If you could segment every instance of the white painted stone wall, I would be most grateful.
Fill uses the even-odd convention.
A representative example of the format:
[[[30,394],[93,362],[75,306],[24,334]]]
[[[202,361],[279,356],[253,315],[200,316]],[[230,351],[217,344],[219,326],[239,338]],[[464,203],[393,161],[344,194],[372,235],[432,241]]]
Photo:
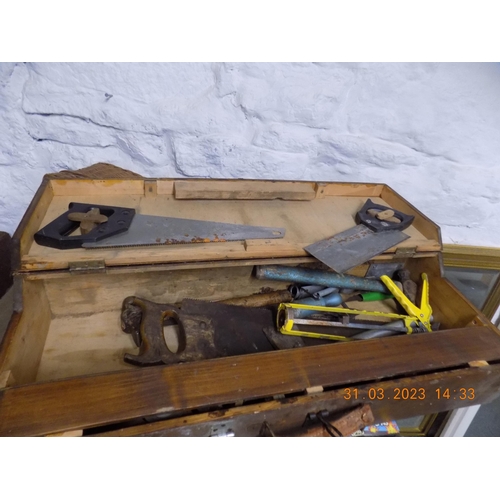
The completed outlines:
[[[500,64],[369,64],[351,63],[252,64],[216,63],[188,64],[77,64],[1,63],[0,74],[0,229],[13,233],[45,173],[85,167],[98,162],[108,162],[149,177],[199,177],[343,181],[387,183],[441,226],[444,242],[488,246],[500,246],[500,225],[496,219],[500,209]]]

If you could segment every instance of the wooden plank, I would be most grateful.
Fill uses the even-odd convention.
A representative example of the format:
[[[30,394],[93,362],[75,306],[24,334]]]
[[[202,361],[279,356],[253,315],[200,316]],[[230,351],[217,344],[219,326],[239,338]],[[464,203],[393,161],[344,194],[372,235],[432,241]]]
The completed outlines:
[[[13,386],[15,385],[15,380],[11,370],[7,370],[0,373],[0,389]]]
[[[376,422],[396,420],[421,415],[446,411],[456,408],[489,402],[499,395],[500,379],[500,365],[496,365],[487,371],[464,369],[453,370],[439,373],[400,378],[391,381],[372,383],[349,388],[301,396],[192,415],[171,418],[96,434],[100,437],[161,436],[203,437],[231,431],[238,437],[252,437],[257,436],[265,420],[277,436],[287,436],[292,434],[303,425],[307,414],[327,410],[331,415],[366,403],[370,404]],[[438,398],[437,388],[443,393],[447,388],[450,392],[450,398]],[[403,400],[401,389],[407,388],[409,393],[403,392]],[[467,389],[474,388],[474,394]]]
[[[477,361],[473,361],[469,362],[469,366],[474,367],[485,367],[489,366],[489,363],[483,360],[475,360]]]
[[[456,328],[470,324],[474,324],[474,321],[480,321],[491,326],[490,328],[497,331],[484,315],[463,296],[454,285],[446,279],[433,279],[430,283],[430,293],[436,297],[439,297],[439,301],[433,302],[433,313],[436,320],[441,322],[443,328]]]
[[[410,374],[455,368],[474,360],[482,359],[489,362],[500,360],[500,338],[485,326],[425,335],[408,335],[397,337],[231,357],[160,367],[146,368],[111,374],[98,375],[4,389],[0,394],[0,436],[38,435],[97,426],[144,416],[211,406],[302,391],[309,387],[321,385],[325,388],[360,384],[383,378],[396,378]]]
[[[166,179],[158,179],[157,182],[157,193],[160,195],[173,195],[174,193],[174,180]]]
[[[138,179],[52,179],[50,182],[54,196],[103,196],[103,200],[101,204],[106,205],[105,199],[107,196],[128,195],[144,195],[144,180]]]
[[[0,261],[0,298],[3,297],[6,292],[12,285],[12,238],[8,233],[0,231],[0,255],[2,258]]]
[[[441,229],[426,216],[397,193],[393,189],[385,185],[380,196],[384,200],[385,204],[406,214],[416,216],[411,226],[417,230],[427,239],[435,241],[439,243],[440,249],[442,249]]]
[[[33,243],[34,234],[39,230],[42,221],[45,216],[46,212],[50,206],[54,195],[50,183],[44,179],[42,183],[25,213],[13,237],[13,249],[15,253],[15,257],[13,263],[13,271],[19,270],[21,266],[21,260],[30,250]]]
[[[459,245],[445,244],[443,247],[443,260],[445,266],[456,267],[474,268],[485,269],[500,270],[500,248]]]
[[[318,197],[331,196],[345,196],[380,197],[384,187],[384,185],[380,184],[350,183],[320,183],[324,185],[318,189]]]
[[[54,319],[65,317],[82,322],[90,329],[105,330],[106,319],[93,318],[97,314],[111,312],[117,315],[115,321],[111,320],[116,327],[120,326],[118,320],[122,302],[127,296],[136,295],[158,303],[178,303],[186,298],[214,301],[243,297],[259,292],[263,288],[278,290],[286,289],[286,284],[276,281],[255,279],[252,275],[253,267],[249,266],[239,267],[187,269],[171,271],[164,271],[149,269],[139,273],[109,275],[105,274],[67,275],[57,280],[49,280],[46,284],[46,291]]]
[[[46,437],[82,437],[83,435],[83,430],[78,430],[68,431],[64,432],[51,434],[47,434]]]
[[[154,197],[158,194],[158,190],[157,181],[153,179],[148,179],[144,181],[144,196],[147,197]]]
[[[132,336],[124,333],[121,329],[119,321],[120,315],[120,309],[110,311],[90,313],[71,316],[56,317],[51,321],[40,362],[36,374],[36,382],[47,381],[98,373],[106,373],[134,369],[132,365],[125,363],[123,357],[126,352],[137,352],[137,348],[133,341]],[[120,301],[115,305],[120,305]]]
[[[315,258],[309,257],[300,257],[298,258],[276,258],[243,260],[234,260],[216,261],[208,263],[210,268],[217,268],[242,267],[260,265],[283,265],[290,266],[317,262]],[[189,262],[182,263],[158,264],[150,268],[156,272],[186,270],[207,269],[207,262]],[[55,280],[68,277],[66,269],[46,272],[42,271],[35,273],[27,273],[23,275],[24,279],[29,281],[50,280]],[[144,273],[145,269],[143,265],[135,266],[112,267],[105,270],[107,275],[117,275],[140,274]],[[368,268],[367,264],[357,275],[364,276]]]
[[[0,352],[0,371],[11,370],[17,384],[25,384],[35,381],[36,375],[44,347],[51,319],[51,310],[43,282],[31,282],[23,284],[23,311],[19,313],[14,313],[13,318],[5,335]]]
[[[212,180],[176,180],[174,190],[176,199],[181,200],[193,199],[202,200],[272,200],[276,199],[287,200],[298,200],[305,201],[314,199],[316,196],[314,183],[306,182],[261,181],[249,180],[245,181],[237,180],[226,180],[222,181]]]

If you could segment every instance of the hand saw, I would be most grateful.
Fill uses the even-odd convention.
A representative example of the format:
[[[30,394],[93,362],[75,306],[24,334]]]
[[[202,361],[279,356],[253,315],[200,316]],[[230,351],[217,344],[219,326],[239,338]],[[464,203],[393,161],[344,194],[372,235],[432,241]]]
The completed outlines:
[[[382,253],[392,247],[409,238],[402,230],[410,226],[415,216],[410,216],[396,210],[373,203],[369,198],[356,216],[357,226],[326,239],[303,248],[309,253],[338,273],[342,273],[358,265],[365,263],[371,258]]]
[[[86,248],[90,249],[127,247],[149,245],[164,245],[234,241],[250,239],[269,239],[284,238],[285,228],[244,225],[138,214],[131,208],[88,204],[71,202],[68,211],[61,215],[37,232],[34,236],[35,242],[41,245],[59,249]],[[80,227],[82,235],[71,235]]]

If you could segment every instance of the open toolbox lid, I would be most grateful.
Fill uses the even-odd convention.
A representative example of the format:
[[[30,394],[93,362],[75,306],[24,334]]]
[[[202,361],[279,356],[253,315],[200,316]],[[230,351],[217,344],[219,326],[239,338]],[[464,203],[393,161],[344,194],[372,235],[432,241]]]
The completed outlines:
[[[345,183],[198,179],[145,179],[125,170],[105,164],[98,164],[68,175],[46,175],[14,236],[18,254],[13,266],[20,271],[64,270],[79,267],[102,267],[183,262],[205,262],[227,260],[245,260],[252,264],[252,260],[268,258],[310,257],[304,247],[356,226],[355,215],[368,199],[415,217],[411,226],[403,231],[411,237],[375,258],[390,259],[397,253],[404,257],[424,255],[442,250],[440,228],[386,185]],[[66,211],[70,202],[75,202],[132,208],[140,214],[261,226],[283,227],[287,231],[283,239],[258,239],[228,242],[142,246],[124,248],[86,249],[82,248],[61,250],[38,245],[34,240],[34,234]]]

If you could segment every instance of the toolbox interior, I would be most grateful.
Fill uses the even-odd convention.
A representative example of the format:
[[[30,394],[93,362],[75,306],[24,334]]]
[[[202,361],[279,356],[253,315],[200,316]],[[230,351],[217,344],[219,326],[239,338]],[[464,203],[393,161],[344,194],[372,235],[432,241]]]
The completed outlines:
[[[2,370],[11,370],[16,385],[112,371],[142,369],[123,362],[124,352],[139,352],[131,336],[121,331],[120,316],[122,302],[127,296],[136,295],[154,302],[175,304],[186,298],[214,301],[246,296],[264,291],[284,290],[288,283],[255,279],[252,266],[233,264],[219,267],[166,270],[150,268],[146,270],[127,268],[106,273],[71,275],[67,273],[48,273],[22,277],[23,310],[16,319],[2,365]],[[430,284],[430,300],[435,321],[439,322],[441,330],[484,324],[485,318],[445,279],[440,277],[438,257],[407,259],[405,265],[411,272],[411,278],[419,283],[421,271],[428,273]],[[391,301],[363,303],[361,308],[395,312]],[[364,275],[367,265],[354,269],[353,274]],[[428,335],[439,335],[438,331]]]
[[[264,291],[285,290],[287,283],[253,278],[254,264],[311,265],[314,261],[304,250],[305,246],[350,228],[355,224],[354,215],[368,199],[415,216],[412,226],[405,231],[411,237],[398,246],[398,250],[408,248],[412,257],[403,257],[393,248],[373,260],[404,260],[413,280],[419,283],[421,272],[427,272],[430,283],[430,300],[435,321],[440,323],[442,329],[454,329],[476,324],[487,324],[487,320],[441,275],[440,257],[441,243],[439,228],[389,187],[375,184],[254,181],[182,180],[163,179],[139,180],[45,180],[15,235],[18,247],[17,306],[0,353],[0,375],[10,372],[10,386],[113,371],[142,369],[123,362],[124,353],[138,351],[131,336],[122,331],[120,322],[121,302],[128,296],[135,295],[154,302],[176,304],[187,298],[214,301],[246,296]],[[211,244],[153,246],[119,249],[87,250],[83,249],[59,250],[38,245],[32,239],[38,230],[66,211],[70,202],[83,202],[135,208],[138,213],[255,225],[286,227],[284,239],[239,241]],[[82,273],[78,266],[91,261],[101,263],[101,269]],[[363,277],[368,268],[366,264],[348,272]],[[362,304],[365,309],[382,310],[382,303]]]

